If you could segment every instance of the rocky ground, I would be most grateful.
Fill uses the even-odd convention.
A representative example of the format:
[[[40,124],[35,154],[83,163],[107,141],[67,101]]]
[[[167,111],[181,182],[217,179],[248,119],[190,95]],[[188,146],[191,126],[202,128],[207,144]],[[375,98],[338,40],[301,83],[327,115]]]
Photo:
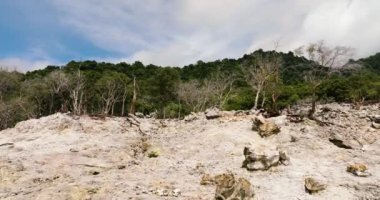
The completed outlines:
[[[280,132],[266,137],[261,137],[257,131],[252,131],[252,119],[256,116],[243,112],[225,112],[217,113],[220,117],[208,120],[204,114],[196,114],[189,116],[184,120],[160,120],[149,118],[108,118],[104,119],[86,116],[77,117],[66,114],[57,114],[46,117],[21,122],[14,128],[0,131],[0,199],[163,199],[213,199],[215,194],[215,184],[199,184],[205,175],[213,176],[228,172],[248,180],[254,187],[255,199],[281,200],[314,199],[380,199],[380,128],[379,105],[366,106],[359,110],[353,110],[350,105],[329,104],[318,107],[317,118],[327,123],[324,127],[309,119],[298,123],[291,122],[284,116],[266,119],[280,127]],[[242,167],[245,156],[243,151],[246,146],[257,153],[264,152],[286,152],[289,159],[286,163],[279,162],[272,166],[257,170],[250,171]],[[311,194],[305,191],[305,182],[306,178],[313,178],[325,186],[324,190]],[[363,177],[357,176],[347,171],[347,166],[358,163],[365,165],[368,169]]]

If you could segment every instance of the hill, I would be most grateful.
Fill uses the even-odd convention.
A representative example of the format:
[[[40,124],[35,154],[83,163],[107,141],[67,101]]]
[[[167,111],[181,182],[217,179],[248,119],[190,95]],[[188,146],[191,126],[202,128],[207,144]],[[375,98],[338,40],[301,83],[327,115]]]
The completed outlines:
[[[244,178],[252,184],[256,199],[377,199],[380,194],[380,139],[380,129],[371,128],[371,120],[380,120],[379,105],[364,106],[362,110],[353,110],[350,105],[329,104],[318,106],[316,116],[322,120],[329,122],[330,126],[320,126],[309,120],[298,123],[291,122],[285,115],[267,119],[281,128],[279,133],[266,137],[261,137],[258,132],[252,130],[252,120],[256,115],[252,113],[231,111],[218,112],[219,118],[207,119],[204,113],[193,114],[182,120],[172,119],[136,118],[75,116],[59,113],[18,123],[14,128],[0,131],[0,199],[163,199],[199,199],[208,200],[214,198],[216,185],[212,182],[214,176],[225,173],[231,173],[235,176]],[[247,146],[259,156],[263,153],[274,163],[258,170],[249,171],[242,167]],[[326,189],[312,195],[305,191],[304,180],[309,177],[315,179],[326,185]],[[362,164],[369,169],[359,177],[346,171],[347,165]],[[277,151],[286,152],[289,162],[282,164],[275,163]],[[253,167],[261,167],[260,163],[256,163]]]

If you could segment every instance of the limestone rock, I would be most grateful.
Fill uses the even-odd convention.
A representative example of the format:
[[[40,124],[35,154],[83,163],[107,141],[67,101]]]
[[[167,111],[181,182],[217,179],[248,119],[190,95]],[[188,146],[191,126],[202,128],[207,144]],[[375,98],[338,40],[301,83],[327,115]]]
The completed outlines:
[[[373,122],[380,124],[380,115],[374,115],[370,117]]]
[[[259,115],[260,116],[256,116],[253,120],[252,130],[256,131],[261,135],[259,136],[266,137],[275,134],[279,133],[280,131],[280,129],[275,123],[265,119],[264,117]]]
[[[363,164],[352,164],[347,167],[347,172],[349,172],[357,176],[362,177],[366,177],[372,175],[366,170],[368,170],[367,166]]]
[[[213,177],[209,174],[204,174],[201,179],[200,184],[203,185],[213,185],[215,182],[214,177]]]
[[[310,177],[305,179],[305,189],[308,193],[312,194],[323,190],[326,188],[326,185],[317,180],[315,180],[315,179]]]
[[[255,194],[254,191],[253,187],[249,181],[243,178],[240,178],[236,179],[233,174],[229,173],[219,175],[215,176],[216,191],[215,192],[215,200],[253,200]]]
[[[376,129],[380,129],[380,123],[372,122],[372,127]]]
[[[264,151],[260,151],[254,150],[249,147],[245,147],[244,149],[244,153],[245,159],[242,166],[243,168],[247,168],[249,170],[267,170],[273,166],[276,166],[280,164],[287,165],[288,165],[289,161],[289,157],[285,151],[280,151],[273,149],[265,149]]]
[[[205,111],[206,119],[215,119],[221,117],[220,110],[217,108],[212,108],[208,109]]]
[[[362,147],[362,145],[352,138],[346,137],[340,134],[336,133],[331,133],[330,136],[329,141],[335,145],[340,148],[351,149],[361,149]]]
[[[194,112],[191,113],[188,115],[184,117],[184,119],[186,122],[190,122],[195,120],[199,118],[197,117],[196,113],[192,113]]]

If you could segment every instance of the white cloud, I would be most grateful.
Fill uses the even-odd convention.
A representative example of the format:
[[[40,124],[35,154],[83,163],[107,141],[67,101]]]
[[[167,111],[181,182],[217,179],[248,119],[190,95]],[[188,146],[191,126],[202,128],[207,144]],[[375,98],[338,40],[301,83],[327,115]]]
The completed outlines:
[[[53,0],[53,5],[59,10],[61,17],[61,22],[85,37],[99,47],[122,55],[120,60],[124,58],[128,61],[140,60],[146,63],[152,63],[160,65],[182,65],[192,63],[198,60],[210,60],[227,57],[238,57],[259,48],[272,49],[274,40],[280,40],[280,50],[286,51],[291,50],[302,44],[323,39],[330,45],[348,45],[356,49],[358,56],[367,56],[380,50],[380,27],[377,23],[380,19],[380,1],[374,0],[363,1],[359,0],[311,0],[307,1],[301,0],[213,0],[201,1],[187,0],[177,1],[155,0],[108,0]]]
[[[57,62],[56,61],[48,60],[32,60],[20,58],[12,57],[8,58],[0,58],[0,69],[13,70],[19,71],[22,72],[32,71],[37,69],[41,69],[44,68],[49,65],[57,64]]]

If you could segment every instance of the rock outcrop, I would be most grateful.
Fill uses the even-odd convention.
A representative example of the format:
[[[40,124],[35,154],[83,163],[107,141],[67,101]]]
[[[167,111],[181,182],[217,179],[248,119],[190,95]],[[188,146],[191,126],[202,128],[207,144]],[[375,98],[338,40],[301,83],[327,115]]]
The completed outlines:
[[[309,178],[311,177],[305,179],[305,189],[308,193],[313,194],[323,190],[326,189],[326,184],[321,183],[320,181],[313,178]]]
[[[217,108],[209,108],[211,109],[207,109],[205,112],[206,119],[215,119],[221,117],[221,114],[219,109]]]
[[[279,133],[280,132],[280,128],[273,122],[265,119],[263,116],[259,115],[260,116],[256,116],[252,119],[253,123],[252,126],[252,130],[256,131],[261,135],[259,136],[266,137],[275,134]]]
[[[367,177],[371,175],[367,170],[368,170],[368,167],[366,165],[362,164],[352,164],[354,165],[349,165],[347,168],[347,172],[349,172],[357,176],[362,177]]]
[[[253,187],[249,181],[244,178],[240,178],[236,179],[233,174],[229,173],[219,175],[215,176],[215,183],[216,187],[215,196],[215,200],[253,200],[255,194],[254,191]]]
[[[242,166],[244,168],[251,171],[260,170],[267,170],[272,167],[275,166],[280,165],[278,164],[288,165],[289,161],[289,157],[285,151],[279,151],[275,149],[265,149],[261,151],[259,150],[252,149],[249,147],[245,147],[244,149],[244,153],[245,159]]]

